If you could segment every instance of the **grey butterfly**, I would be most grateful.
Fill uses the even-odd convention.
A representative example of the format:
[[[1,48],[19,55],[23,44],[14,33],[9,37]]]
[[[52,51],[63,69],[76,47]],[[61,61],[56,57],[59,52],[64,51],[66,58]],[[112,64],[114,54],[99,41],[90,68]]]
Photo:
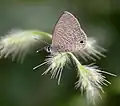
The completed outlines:
[[[86,44],[87,38],[86,34],[84,32],[81,28],[80,24],[76,18],[74,18],[76,17],[69,12],[65,11],[64,12],[59,19],[56,25],[55,26],[52,36],[52,43],[50,47],[46,48],[47,51],[52,53],[59,52],[76,52],[84,48]]]
[[[52,36],[52,44],[50,46],[46,46],[44,49],[48,52],[52,54],[54,54],[58,52],[60,53],[63,52],[78,52],[85,48],[87,40],[87,36],[86,35],[82,29],[79,22],[78,21],[75,17],[75,16],[70,13],[71,12],[64,11],[64,12],[60,17],[54,28]],[[48,62],[44,62],[44,63],[39,65],[34,68],[35,69],[41,66],[42,65],[47,63]]]

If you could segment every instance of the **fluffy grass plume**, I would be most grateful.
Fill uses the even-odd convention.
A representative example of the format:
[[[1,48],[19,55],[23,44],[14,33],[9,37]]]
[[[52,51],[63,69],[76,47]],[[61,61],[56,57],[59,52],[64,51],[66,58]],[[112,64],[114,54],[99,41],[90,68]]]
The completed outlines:
[[[43,75],[48,73],[49,71],[52,75],[51,74],[51,78],[57,78],[58,80],[58,84],[60,84],[60,80],[62,75],[62,73],[64,66],[70,61],[70,57],[71,59],[75,64],[75,65],[77,68],[78,81],[76,83],[76,88],[80,88],[81,91],[85,91],[85,94],[88,102],[95,104],[95,101],[100,97],[100,91],[104,92],[102,88],[102,85],[106,85],[111,83],[110,82],[106,80],[106,78],[101,74],[104,73],[114,76],[116,75],[109,73],[105,71],[100,70],[98,66],[92,65],[82,65],[80,61],[77,59],[75,55],[78,54],[85,60],[89,60],[90,59],[95,60],[96,58],[100,59],[101,56],[106,57],[101,53],[105,51],[106,50],[97,45],[95,39],[88,38],[87,44],[86,45],[84,49],[80,50],[80,49],[75,53],[74,54],[70,52],[60,52],[62,53],[57,52],[48,56],[43,63],[33,68],[34,69],[35,69],[41,66],[41,65],[48,64],[48,68],[47,69],[43,74]],[[18,60],[23,61],[24,58],[27,53],[31,52],[31,50],[37,48],[35,47],[39,46],[42,48],[43,48],[42,44],[47,44],[51,42],[51,40],[52,36],[49,34],[41,31],[29,30],[14,30],[16,31],[12,31],[6,35],[0,38],[0,57],[6,58],[9,56],[11,56],[13,61],[16,57],[17,59]]]
[[[31,52],[34,49],[38,46],[40,46],[40,44],[43,44],[51,38],[51,35],[47,33],[39,31],[29,30],[14,30],[10,32],[6,35],[1,37],[0,40],[0,58],[8,58],[6,57],[11,56],[13,61],[16,57],[18,61],[21,60],[19,61],[23,61],[23,60],[27,53]]]

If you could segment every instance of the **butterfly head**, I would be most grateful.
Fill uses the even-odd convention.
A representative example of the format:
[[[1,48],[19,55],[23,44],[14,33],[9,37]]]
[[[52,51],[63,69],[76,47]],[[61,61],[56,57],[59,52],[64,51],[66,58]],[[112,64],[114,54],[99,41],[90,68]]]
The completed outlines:
[[[46,52],[51,53],[52,51],[51,45],[47,45],[49,46],[45,46],[44,49]]]

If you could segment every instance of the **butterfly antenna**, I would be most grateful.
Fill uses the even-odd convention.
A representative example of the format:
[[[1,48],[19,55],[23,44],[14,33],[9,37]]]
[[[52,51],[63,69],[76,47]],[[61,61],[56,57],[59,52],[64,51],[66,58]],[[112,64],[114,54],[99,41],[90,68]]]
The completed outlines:
[[[35,52],[37,53],[45,49],[43,48],[45,47],[41,48]],[[48,45],[50,45],[50,44],[43,40],[41,40],[42,42]]]
[[[37,53],[43,50],[45,48],[42,48],[38,50],[35,52]]]

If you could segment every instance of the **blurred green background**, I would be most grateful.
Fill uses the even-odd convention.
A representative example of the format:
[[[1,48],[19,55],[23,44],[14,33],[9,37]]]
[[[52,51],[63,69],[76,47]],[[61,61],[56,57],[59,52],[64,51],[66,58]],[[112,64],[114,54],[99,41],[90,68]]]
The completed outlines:
[[[24,30],[36,29],[44,31],[51,33],[55,24],[62,12],[66,10],[74,14],[78,19],[81,24],[82,28],[84,29],[88,36],[95,37],[100,45],[108,50],[105,54],[108,57],[97,60],[97,64],[104,70],[113,73],[117,74],[117,77],[113,77],[105,75],[112,84],[104,88],[105,93],[101,95],[103,98],[96,106],[120,106],[120,75],[119,77],[120,71],[120,0],[0,0],[0,36],[3,36],[12,29],[26,29]],[[6,59],[1,59],[0,62],[0,106],[86,106],[87,104],[84,96],[80,92],[78,88],[77,91],[74,87],[74,84],[77,80],[76,75],[76,71],[74,67],[70,68],[65,68],[63,74],[60,85],[58,87],[56,79],[50,79],[50,73],[45,76],[40,75],[45,71],[46,67],[41,67],[36,73],[31,69],[42,62],[47,54],[44,51],[39,53],[34,52],[30,54],[26,57],[24,62],[21,64],[16,61],[12,62],[10,58]],[[84,64],[88,64],[92,62],[88,62]]]

